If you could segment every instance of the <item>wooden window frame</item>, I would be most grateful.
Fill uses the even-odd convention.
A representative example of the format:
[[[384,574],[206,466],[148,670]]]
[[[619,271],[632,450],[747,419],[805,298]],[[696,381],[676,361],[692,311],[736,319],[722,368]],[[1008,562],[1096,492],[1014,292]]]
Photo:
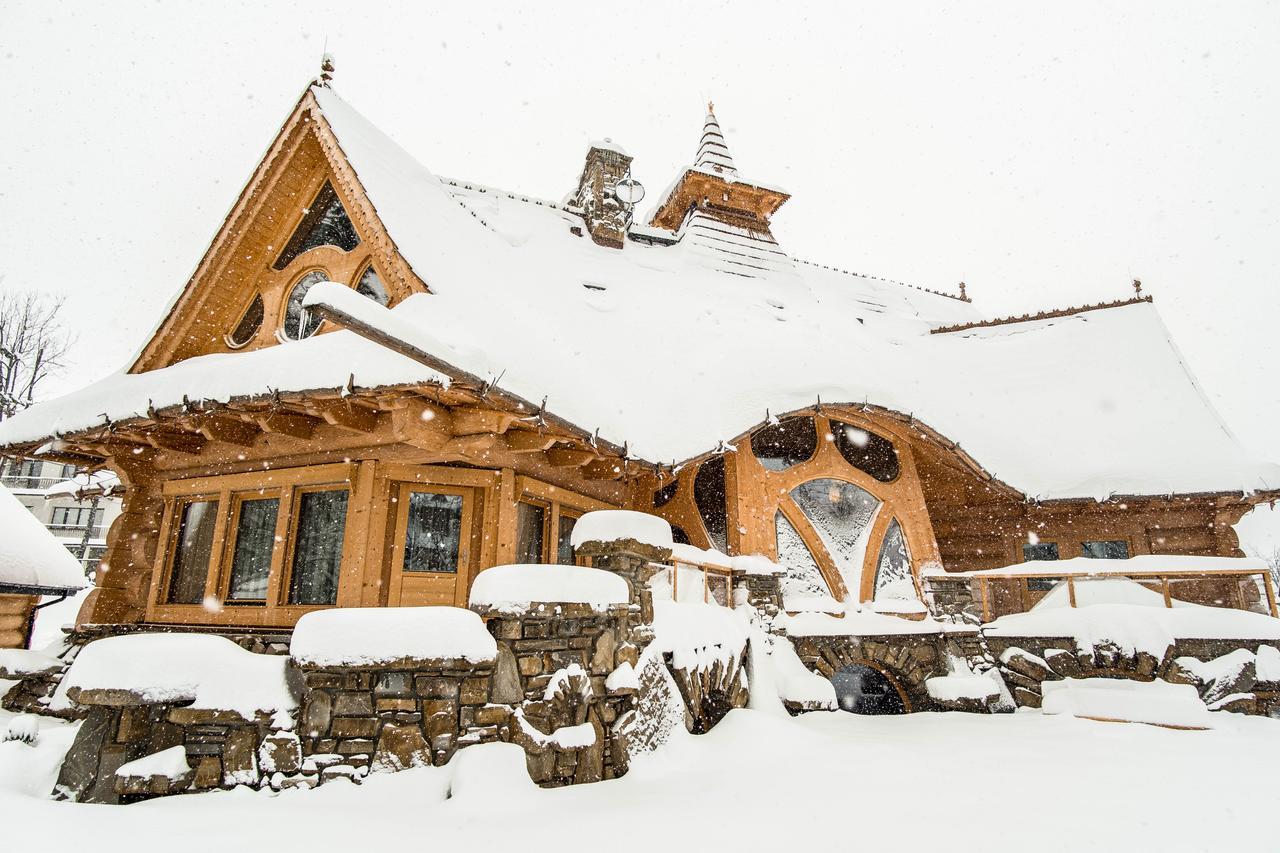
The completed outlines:
[[[286,501],[283,487],[274,489],[230,492],[224,550],[219,560],[218,599],[224,607],[240,608],[249,607],[263,607],[272,601],[274,584],[278,583],[284,549],[280,545],[288,542],[288,526],[285,514]],[[276,524],[266,592],[263,600],[230,600],[229,596],[233,565],[238,539],[240,511],[245,500],[278,499]]]
[[[570,490],[543,482],[524,475],[516,476],[516,503],[523,502],[541,506],[545,509],[542,552],[541,559],[544,564],[556,564],[559,524],[562,515],[577,519],[589,512],[616,508],[608,503],[579,494]],[[585,558],[578,558],[575,553],[574,565],[585,565]]]
[[[166,481],[161,490],[165,506],[159,540],[162,544],[154,563],[146,620],[155,623],[276,627],[289,627],[307,612],[353,603],[348,587],[359,582],[350,580],[346,567],[357,560],[351,534],[357,523],[356,463],[337,463]],[[298,507],[297,496],[300,492],[346,490],[348,494],[338,601],[336,605],[294,605],[287,602]],[[278,496],[281,502],[277,517],[277,541],[273,550],[266,602],[227,602],[225,596],[229,588],[237,515],[242,500]],[[216,609],[198,605],[168,603],[182,508],[188,503],[200,500],[218,500],[213,549],[206,581],[205,599],[218,602]]]

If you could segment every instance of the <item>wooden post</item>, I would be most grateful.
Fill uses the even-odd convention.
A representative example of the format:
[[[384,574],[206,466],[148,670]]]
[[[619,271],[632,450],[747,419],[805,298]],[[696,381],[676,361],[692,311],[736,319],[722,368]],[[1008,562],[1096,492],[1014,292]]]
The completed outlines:
[[[706,604],[708,600],[708,573],[707,569],[704,565],[702,568],[703,580],[703,600]]]
[[[1068,574],[1067,581],[1070,607],[1074,608],[1077,607],[1076,591],[1074,581],[1074,577]]]
[[[678,582],[680,563],[673,561],[672,564],[672,601],[678,601]]]
[[[1161,578],[1164,603],[1166,608],[1172,608],[1169,578],[1167,575],[1162,575]]]
[[[979,580],[981,594],[982,612],[982,621],[985,623],[990,621],[990,615],[987,579],[986,577],[980,577]]]

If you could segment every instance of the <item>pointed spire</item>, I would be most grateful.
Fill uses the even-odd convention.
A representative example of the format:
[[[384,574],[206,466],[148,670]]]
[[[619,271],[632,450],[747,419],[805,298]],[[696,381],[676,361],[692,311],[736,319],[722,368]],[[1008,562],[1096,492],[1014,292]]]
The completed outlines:
[[[321,68],[321,72],[318,81],[319,85],[328,88],[335,72],[335,64],[332,54],[325,52],[322,57]]]
[[[717,173],[738,176],[736,166],[726,145],[724,137],[715,115],[713,103],[709,101],[702,135],[694,166],[698,169],[708,169]]]

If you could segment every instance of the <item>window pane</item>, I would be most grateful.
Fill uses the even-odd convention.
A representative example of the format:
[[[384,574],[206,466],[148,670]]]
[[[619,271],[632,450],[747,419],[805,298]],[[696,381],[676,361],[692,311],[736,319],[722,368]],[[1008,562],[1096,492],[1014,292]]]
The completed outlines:
[[[246,345],[257,333],[262,324],[264,316],[264,305],[261,295],[255,295],[254,299],[229,337],[231,345],[237,347]]]
[[[751,446],[753,454],[766,470],[781,471],[807,460],[813,456],[817,449],[817,434],[814,420],[810,417],[794,417],[763,427],[751,436]]]
[[[244,500],[240,504],[228,599],[234,601],[264,601],[266,597],[268,577],[275,543],[275,534],[279,503],[279,498]]]
[[[712,547],[723,552],[727,550],[727,518],[725,476],[725,460],[722,456],[709,459],[700,466],[694,481],[694,499],[708,534]]]
[[[897,519],[893,519],[886,531],[878,559],[873,599],[916,599],[916,593],[905,538]]]
[[[371,264],[366,268],[357,285],[357,292],[361,295],[371,299],[381,305],[386,306],[389,302],[389,297],[384,285]]]
[[[859,589],[871,525],[880,506],[879,501],[869,493],[853,484],[833,479],[818,479],[802,484],[790,493],[799,508],[813,525],[827,551],[840,571],[847,589],[853,592]]]
[[[460,547],[463,500],[461,496],[418,491],[410,492],[405,545],[404,572],[442,572],[453,573],[457,571]]]
[[[1086,557],[1105,559],[1125,559],[1129,557],[1128,545],[1126,541],[1087,541],[1082,544],[1082,555]]]
[[[286,336],[293,341],[308,337],[316,331],[320,324],[320,318],[303,308],[303,300],[306,294],[315,283],[328,280],[328,276],[320,271],[312,271],[299,280],[293,287],[288,300],[283,328]]]
[[[778,561],[786,570],[786,577],[783,581],[783,594],[804,597],[829,596],[830,592],[819,566],[798,532],[782,513],[778,512],[775,517]]]
[[[192,501],[183,507],[168,599],[169,603],[182,604],[200,604],[204,599],[212,549],[218,505],[216,501]]]
[[[347,252],[359,245],[359,239],[333,187],[327,181],[308,208],[302,220],[274,265],[275,270],[283,270],[294,258],[311,249],[324,245],[333,245]]]
[[[521,502],[517,504],[517,536],[516,563],[541,563],[543,559],[543,547],[545,512],[541,506]]]
[[[656,490],[653,495],[653,507],[658,508],[664,506],[672,500],[677,493],[679,485],[678,479],[673,479],[671,482]]]
[[[1059,552],[1057,543],[1050,543],[1040,542],[1035,544],[1029,543],[1023,544],[1022,548],[1024,561],[1059,560]]]
[[[294,604],[334,604],[336,599],[344,536],[348,494],[345,490],[304,492],[299,495],[300,504],[290,586],[289,603]]]
[[[574,552],[571,542],[572,532],[577,519],[562,513],[559,518],[559,528],[557,538],[557,553],[556,562],[565,565],[574,565]]]
[[[899,471],[899,461],[892,443],[880,436],[860,428],[832,420],[830,425],[837,449],[849,464],[881,482],[889,482],[897,478]]]

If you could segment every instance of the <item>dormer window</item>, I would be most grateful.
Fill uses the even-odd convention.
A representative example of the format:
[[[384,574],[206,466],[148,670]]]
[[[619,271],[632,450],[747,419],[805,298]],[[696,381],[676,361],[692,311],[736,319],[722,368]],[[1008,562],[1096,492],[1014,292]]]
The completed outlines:
[[[328,274],[319,270],[313,270],[299,279],[290,292],[287,302],[282,330],[284,337],[290,340],[298,340],[311,336],[320,326],[321,320],[303,308],[303,300],[309,289],[317,283],[328,280]]]
[[[336,247],[347,253],[359,244],[360,240],[332,185],[327,181],[305,212],[301,221],[273,266],[277,270],[283,270],[297,257],[314,248],[327,245]]]

